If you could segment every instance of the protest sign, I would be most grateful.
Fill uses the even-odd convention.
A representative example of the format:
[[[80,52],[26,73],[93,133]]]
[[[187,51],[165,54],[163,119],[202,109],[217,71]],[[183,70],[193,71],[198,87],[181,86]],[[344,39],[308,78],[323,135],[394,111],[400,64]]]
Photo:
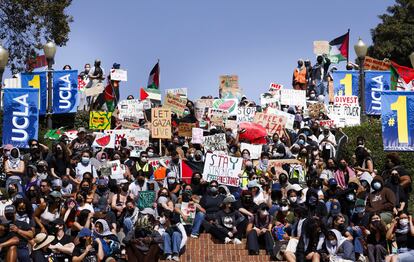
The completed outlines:
[[[257,145],[245,143],[241,143],[240,146],[240,152],[244,152],[242,151],[246,149],[250,152],[250,155],[251,159],[259,159],[261,155],[262,149],[262,145]]]
[[[169,164],[171,160],[171,157],[163,156],[165,157],[150,158],[149,157],[148,162],[154,169],[154,171],[160,166],[162,166],[167,167]]]
[[[130,119],[144,119],[144,110],[147,109],[151,108],[151,106],[150,102],[146,100],[142,101],[138,99],[132,99],[130,100],[123,100],[119,101],[118,106],[119,113],[118,116],[119,119],[123,120],[127,118]]]
[[[109,130],[111,126],[111,120],[112,112],[98,111],[92,111],[90,112],[89,129],[94,130]]]
[[[140,125],[133,120],[135,119],[129,119],[125,118],[124,121],[120,121],[120,123],[123,129],[135,129],[140,128]]]
[[[219,77],[220,84],[219,87],[219,97],[223,99],[231,99],[235,98],[238,100],[240,100],[243,94],[242,93],[239,87],[238,80],[238,76],[236,75],[223,75]]]
[[[270,159],[268,165],[268,169],[274,168],[276,172],[281,172],[283,169],[283,165],[301,165],[301,163],[299,160],[295,159]],[[256,160],[254,161],[253,162],[254,166],[257,166],[259,163],[260,162]]]
[[[33,88],[39,90],[38,95],[39,115],[44,115],[46,114],[47,104],[47,76],[46,72],[33,72],[29,73],[22,73],[20,74],[21,84],[21,88]]]
[[[195,203],[191,201],[192,202],[181,202],[181,211],[187,218],[188,219],[184,221],[182,216],[180,216],[181,223],[184,225],[192,225],[194,221],[196,212],[196,207]]]
[[[61,71],[53,71],[53,101],[52,110],[54,114],[73,113],[77,112],[78,102],[78,88],[77,86],[78,82],[77,78],[78,74],[78,70],[65,70]]]
[[[320,127],[331,127],[329,128],[335,127],[335,120],[319,120],[316,122],[318,122]]]
[[[98,82],[95,83],[94,82],[90,88],[85,88],[84,93],[85,96],[88,97],[94,97],[99,95],[103,92],[105,88],[103,84],[104,83]]]
[[[290,105],[301,106],[305,108],[306,108],[306,91],[304,90],[284,89],[280,89],[281,104],[284,105]]]
[[[104,168],[109,168],[110,170],[110,178],[112,179],[119,180],[117,181],[124,179],[124,177],[123,175],[125,171],[121,166],[120,160],[113,160],[115,161],[110,161],[106,162],[104,166],[101,167],[101,171],[103,167]]]
[[[384,59],[383,61],[367,56],[365,56],[364,63],[364,70],[372,70],[385,71],[389,71],[391,64],[391,62]]]
[[[227,149],[226,138],[224,133],[219,133],[221,134],[217,134],[203,137],[203,144],[205,151],[226,151]]]
[[[287,121],[285,117],[283,116],[274,115],[261,112],[260,113],[256,113],[254,120],[255,123],[259,124],[265,128],[267,132],[268,135],[272,135],[276,133],[280,136],[284,135],[284,129]]]
[[[280,90],[275,90],[277,91],[263,93],[260,95],[260,99],[261,107],[264,108],[273,108],[280,109]]]
[[[381,92],[383,91],[390,90],[391,84],[391,75],[390,71],[365,71],[365,97],[366,115],[381,115]]]
[[[143,210],[145,208],[153,208],[154,203],[156,198],[156,194],[155,191],[139,191],[138,197],[138,201],[137,206],[140,210]]]
[[[117,129],[115,130],[104,130],[104,133],[107,134],[115,135],[115,146],[116,148],[120,146],[122,138],[123,139],[127,139],[128,135],[129,134],[131,130],[129,129]]]
[[[256,112],[256,107],[238,107],[237,114],[237,122],[252,122],[254,118],[254,116]]]
[[[286,123],[285,128],[289,129],[293,129],[294,122],[295,118],[295,115],[289,113],[273,108],[269,108],[271,107],[267,108],[266,113],[271,114],[277,115],[280,116],[284,116],[286,119]]]
[[[216,109],[220,109],[228,111],[228,116],[236,116],[237,114],[237,108],[238,100],[236,99],[214,99],[213,103],[212,108]]]
[[[313,52],[316,56],[317,55],[329,54],[330,48],[329,42],[327,41],[314,41],[313,44]]]
[[[227,119],[228,115],[228,111],[226,110],[221,109],[209,108],[208,111],[208,117],[210,121],[210,126],[216,126],[216,127],[220,126],[224,126],[225,120]]]
[[[381,95],[381,109],[382,131],[384,150],[389,151],[414,151],[414,98],[414,92],[400,91],[383,91]]]
[[[150,133],[149,130],[142,128],[138,129],[131,130],[126,134],[127,144],[128,146],[132,146],[135,150],[142,151],[146,150],[149,145],[149,137]]]
[[[240,184],[240,179],[239,175],[241,172],[243,158],[231,157],[227,155],[220,155],[211,153],[207,153],[206,156],[203,174],[203,179],[208,182],[215,180],[220,184],[238,187]]]
[[[127,71],[122,69],[111,69],[110,74],[111,80],[120,81],[127,81]]]
[[[211,108],[213,104],[214,99],[199,99],[195,101],[195,116],[198,121],[204,120],[203,119],[204,117],[206,112],[208,111],[208,108]]]
[[[151,111],[152,118],[151,119],[151,132],[152,138],[169,139],[171,138],[171,110],[166,108],[152,108]]]
[[[313,103],[308,105],[308,115],[312,118],[317,118],[319,116],[320,112],[326,113],[326,109],[324,103]]]
[[[355,71],[333,71],[332,74],[334,84],[334,96],[358,96],[358,94],[359,72]]]
[[[272,92],[277,91],[281,89],[283,89],[283,85],[275,83],[271,82],[273,83],[270,83],[269,90],[269,92]]]
[[[171,94],[175,96],[178,96],[184,99],[187,99],[187,88],[178,88],[174,89],[166,89],[166,95],[169,94]]]
[[[96,134],[94,142],[93,141],[92,147],[111,148],[112,150],[115,146],[115,135],[113,134],[97,133],[99,134]]]
[[[172,93],[167,93],[164,103],[164,107],[167,108],[171,109],[171,111],[177,114],[177,116],[181,117],[187,107],[187,99],[181,98],[180,96],[171,94]]]
[[[335,105],[342,106],[340,105],[349,106],[359,106],[358,96],[334,96],[334,105]]]
[[[353,126],[360,125],[360,107],[358,106],[354,106],[340,105],[342,106],[334,105],[330,105],[328,106],[327,107],[327,114],[330,119],[335,121],[336,126],[338,127]]]
[[[3,126],[2,133],[3,131],[2,139],[3,145],[10,144],[18,148],[29,148],[29,139],[38,139],[39,113],[39,89],[33,88],[5,88],[3,91],[3,99],[4,103],[3,108]]]
[[[193,127],[192,130],[192,139],[191,143],[194,144],[202,144],[203,140],[203,129],[199,128],[197,128]]]
[[[180,122],[178,128],[178,135],[180,136],[187,137],[191,137],[192,135],[192,128],[196,126],[196,123],[190,123]]]

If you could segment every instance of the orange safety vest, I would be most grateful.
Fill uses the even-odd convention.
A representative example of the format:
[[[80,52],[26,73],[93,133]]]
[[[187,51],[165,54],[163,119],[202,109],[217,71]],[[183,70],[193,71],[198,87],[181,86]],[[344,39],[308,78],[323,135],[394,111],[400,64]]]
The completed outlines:
[[[294,71],[294,76],[295,82],[303,84],[306,84],[307,80],[306,82],[306,68],[304,67],[299,71],[297,67]]]

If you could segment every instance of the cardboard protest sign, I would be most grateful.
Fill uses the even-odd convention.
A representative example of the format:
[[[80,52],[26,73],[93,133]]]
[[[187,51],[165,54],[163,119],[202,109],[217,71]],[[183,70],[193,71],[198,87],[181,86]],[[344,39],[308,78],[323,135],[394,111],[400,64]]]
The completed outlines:
[[[171,94],[175,96],[178,96],[184,99],[187,99],[187,88],[179,88],[175,89],[166,89],[166,95],[169,94]]]
[[[194,144],[202,144],[203,142],[203,129],[199,128],[197,128],[193,127],[192,130],[192,136],[191,134],[192,139],[191,143]]]
[[[178,135],[180,136],[187,137],[191,137],[192,135],[192,130],[196,125],[196,123],[188,123],[180,122],[178,128]]]
[[[335,127],[335,120],[319,120],[316,122],[318,122],[320,127],[326,127],[324,126],[331,127],[329,128]]]
[[[329,54],[330,48],[329,42],[327,41],[314,41],[313,44],[313,53],[316,55]]]
[[[120,123],[123,129],[135,129],[140,128],[140,125],[138,123],[130,121],[130,119],[125,119],[124,121],[120,121]]]
[[[347,106],[359,106],[358,97],[356,96],[334,96],[334,105],[338,105],[338,106],[342,105]]]
[[[149,145],[149,137],[150,133],[149,130],[141,128],[142,129],[138,129],[130,130],[130,131],[127,135],[127,145],[130,146],[134,147],[136,150],[140,151],[144,151]]]
[[[195,110],[195,116],[198,121],[204,120],[203,119],[204,117],[206,112],[208,111],[208,108],[211,108],[213,104],[214,99],[199,99],[195,101],[195,106],[194,104]]]
[[[123,100],[119,101],[118,106],[118,118],[122,120],[126,119],[144,119],[144,110],[147,109],[151,108],[151,105],[149,101],[143,100],[145,101],[141,101],[138,99],[132,99],[130,100]]]
[[[217,134],[203,137],[203,145],[205,150],[208,151],[226,151],[227,149],[226,138],[224,133],[219,133],[221,134]]]
[[[272,92],[277,91],[281,89],[283,89],[283,85],[275,83],[271,82],[273,83],[270,83],[269,90],[269,92]]]
[[[86,97],[93,97],[97,96],[103,92],[105,88],[102,82],[96,82],[92,83],[90,88],[86,88],[84,89],[84,93]]]
[[[104,133],[106,134],[115,135],[115,146],[116,148],[120,146],[121,144],[121,140],[123,139],[127,139],[128,135],[129,134],[131,130],[129,129],[119,129],[115,130],[105,130]]]
[[[171,110],[166,108],[152,108],[151,111],[151,117],[152,115],[151,122],[151,132],[152,138],[170,139],[171,137]]]
[[[231,116],[236,116],[237,114],[237,110],[238,100],[236,99],[214,99],[213,103],[212,108],[217,109],[225,110],[228,111],[228,115]]]
[[[276,171],[280,171],[279,172],[283,170],[283,165],[287,165],[285,164],[292,165],[290,164],[297,165],[301,165],[301,163],[299,160],[295,159],[271,159],[270,161],[269,159],[268,169],[270,169],[273,167]]]
[[[358,106],[348,106],[340,105],[342,106],[334,105],[330,105],[328,106],[327,107],[327,114],[330,119],[335,121],[336,126],[338,127],[353,126],[360,125],[360,107]]]
[[[240,100],[243,94],[242,93],[239,87],[238,80],[238,76],[236,75],[221,75],[219,81],[220,81],[219,90],[219,94],[220,98],[225,99],[230,99],[235,98],[238,100]]]
[[[112,134],[98,133],[100,134],[97,134],[93,143],[92,146],[93,147],[109,148],[113,149],[115,146],[115,136],[114,134],[110,135]]]
[[[140,191],[138,197],[138,201],[137,205],[140,210],[142,210],[145,208],[152,208],[156,198],[156,194],[155,191]]]
[[[228,111],[226,110],[221,109],[209,108],[208,111],[208,117],[210,122],[210,126],[216,126],[216,127],[220,126],[224,126],[225,120],[227,119],[228,115]]]
[[[127,81],[127,71],[122,69],[111,69],[110,74],[111,80],[122,81]]]
[[[246,149],[250,152],[250,155],[251,159],[259,159],[261,155],[262,149],[262,145],[257,145],[245,143],[241,143],[240,146],[240,152],[244,152],[242,151]]]
[[[306,108],[306,92],[307,91],[303,90],[285,89],[281,89],[283,90],[280,90],[281,102],[282,105],[289,105],[302,106]]]
[[[385,71],[389,71],[391,64],[392,63],[388,60],[381,60],[383,61],[367,56],[365,56],[364,63],[364,70],[372,70]]]
[[[96,111],[92,111],[90,112],[89,129],[94,130],[109,130],[111,126],[111,120],[112,112]]]
[[[273,108],[280,109],[280,90],[277,90],[275,91],[263,93],[260,96],[260,101],[262,108]]]
[[[124,179],[124,175],[123,177],[125,171],[121,166],[120,160],[116,160],[112,161],[108,161],[103,165],[101,166],[100,170],[102,175],[106,177],[110,177],[112,179],[119,180]]]
[[[254,118],[254,116],[256,112],[256,107],[238,107],[237,114],[237,122],[252,122]]]
[[[172,109],[170,110],[178,115],[176,116],[182,116],[184,112],[187,107],[187,99],[181,98],[180,96],[169,93],[168,92],[164,102],[164,107],[167,108]]]
[[[273,108],[269,108],[271,107],[267,108],[266,113],[271,114],[282,116],[284,116],[286,119],[286,123],[285,128],[289,129],[293,129],[294,122],[295,118],[295,115],[289,113]]]
[[[188,219],[184,221],[182,216],[180,216],[181,223],[184,225],[192,225],[194,221],[196,212],[196,208],[195,203],[191,201],[192,202],[181,202],[181,211],[187,218]]]
[[[260,113],[256,113],[254,120],[254,122],[261,125],[262,126],[266,129],[268,135],[272,135],[276,133],[280,136],[284,135],[284,130],[286,123],[286,118],[283,116],[273,115],[261,112]]]
[[[207,153],[205,161],[204,169],[203,174],[203,179],[209,182],[213,180],[217,180],[219,184],[227,185],[236,187],[240,186],[241,178],[238,176],[241,172],[243,158],[231,157],[227,155],[220,155],[211,153]]]
[[[326,113],[325,103],[313,103],[308,105],[308,115],[312,118],[318,118],[318,117],[321,112]]]

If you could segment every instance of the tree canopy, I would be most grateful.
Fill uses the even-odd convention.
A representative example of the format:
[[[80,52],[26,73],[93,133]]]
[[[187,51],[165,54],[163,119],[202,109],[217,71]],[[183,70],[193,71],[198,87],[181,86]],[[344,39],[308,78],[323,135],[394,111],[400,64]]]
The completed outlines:
[[[43,44],[50,40],[54,41],[59,46],[64,46],[68,40],[70,29],[69,25],[73,20],[72,16],[65,13],[65,9],[71,4],[72,0],[0,0],[0,40],[5,48],[9,50],[10,55],[9,64],[13,73],[16,73],[25,69],[26,62],[29,58],[33,57],[42,52]]]
[[[396,4],[387,8],[387,13],[379,16],[379,18],[383,21],[371,30],[373,45],[368,48],[368,55],[379,59],[389,58],[401,65],[411,67],[409,56],[414,50],[414,0],[396,0]]]

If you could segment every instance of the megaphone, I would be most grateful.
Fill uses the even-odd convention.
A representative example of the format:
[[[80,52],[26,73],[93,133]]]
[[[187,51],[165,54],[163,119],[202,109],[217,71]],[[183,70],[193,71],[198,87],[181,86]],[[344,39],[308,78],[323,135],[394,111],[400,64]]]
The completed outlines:
[[[31,81],[28,82],[28,85],[34,88],[40,88],[40,76],[38,75],[34,75]]]

